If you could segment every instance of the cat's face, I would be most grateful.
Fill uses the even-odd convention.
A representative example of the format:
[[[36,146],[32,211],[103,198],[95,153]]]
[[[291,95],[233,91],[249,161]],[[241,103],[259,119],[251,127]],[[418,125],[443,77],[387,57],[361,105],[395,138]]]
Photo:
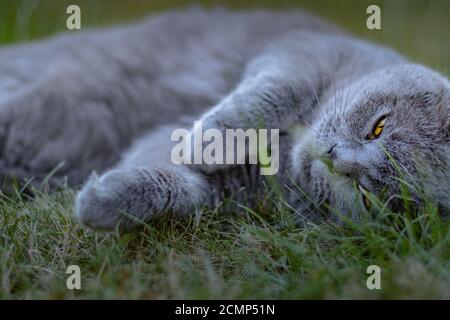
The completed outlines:
[[[445,208],[450,208],[450,85],[448,81],[434,72],[423,67],[415,65],[405,65],[371,74],[339,92],[321,107],[312,126],[295,147],[292,156],[292,167],[299,186],[305,194],[304,199],[310,199],[314,204],[308,206],[312,210],[319,210],[316,206],[326,205],[341,214],[357,219],[360,214],[373,207],[370,200],[365,195],[369,192],[375,195],[383,194],[392,208],[399,209],[402,202],[395,197],[399,190],[399,182],[397,178],[406,171],[403,177],[408,183],[421,185],[429,197]]]

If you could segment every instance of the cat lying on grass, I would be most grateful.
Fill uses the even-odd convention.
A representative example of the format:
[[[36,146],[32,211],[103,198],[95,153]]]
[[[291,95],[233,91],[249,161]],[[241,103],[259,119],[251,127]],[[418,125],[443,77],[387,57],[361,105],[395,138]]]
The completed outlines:
[[[141,23],[109,29],[61,35],[47,40],[0,49],[0,171],[3,176],[11,174],[22,180],[42,181],[52,171],[52,184],[65,179],[75,187],[87,179],[76,199],[75,213],[80,222],[93,229],[111,230],[118,226],[121,230],[131,230],[137,223],[168,212],[181,215],[191,214],[202,205],[215,205],[227,196],[247,204],[254,202],[267,186],[267,177],[260,175],[258,165],[241,164],[237,165],[175,165],[171,159],[171,133],[177,128],[189,128],[199,118],[205,128],[216,128],[223,132],[228,128],[256,128],[279,129],[280,168],[275,178],[283,196],[299,217],[317,222],[325,217],[338,220],[344,217],[356,220],[369,211],[376,211],[374,196],[383,197],[390,209],[401,211],[403,186],[408,186],[410,198],[420,207],[422,195],[446,212],[450,207],[450,82],[442,76],[426,67],[414,64],[390,49],[354,38],[335,26],[305,12],[232,12],[220,9],[210,11],[192,10],[161,14]]]

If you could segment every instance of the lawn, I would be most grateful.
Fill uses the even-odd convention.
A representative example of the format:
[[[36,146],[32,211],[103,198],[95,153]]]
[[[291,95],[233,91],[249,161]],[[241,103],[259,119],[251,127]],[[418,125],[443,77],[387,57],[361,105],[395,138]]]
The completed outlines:
[[[417,215],[384,213],[373,219],[354,224],[349,222],[342,225],[324,223],[301,230],[296,226],[288,209],[278,200],[273,201],[269,209],[243,210],[243,214],[226,215],[218,208],[211,210],[205,209],[201,214],[186,220],[167,217],[142,226],[135,232],[126,235],[93,233],[83,228],[74,221],[72,208],[73,190],[64,189],[50,195],[39,193],[32,198],[19,193],[3,198],[0,204],[0,298],[146,298],[150,299],[173,298],[183,299],[200,298],[281,298],[285,299],[316,298],[450,298],[450,233],[448,222],[442,221],[434,208],[429,206]],[[65,269],[70,265],[78,265],[81,270],[81,290],[67,290]],[[367,290],[367,266],[376,264],[381,268],[381,290]]]
[[[168,216],[141,226],[134,232],[122,235],[117,232],[108,234],[94,233],[80,226],[73,217],[73,198],[76,190],[63,188],[51,193],[35,190],[33,197],[18,190],[14,193],[0,196],[0,298],[6,299],[135,298],[155,299],[174,298],[182,299],[225,298],[254,299],[263,298],[288,299],[335,298],[392,299],[415,298],[450,298],[450,233],[448,221],[441,218],[436,209],[429,203],[419,212],[394,213],[384,210],[378,216],[356,223],[349,222],[339,225],[329,222],[301,229],[294,223],[292,213],[279,198],[272,197],[252,210],[242,206],[242,210],[233,214],[223,212],[222,208],[206,208],[199,214],[185,220]],[[382,32],[365,30],[365,9],[370,1],[349,1],[340,6],[331,1],[303,1],[303,5],[345,26],[361,36],[392,46],[415,60],[431,66],[449,75],[450,39],[450,3],[446,1],[396,1],[382,4],[383,16]],[[3,0],[0,4],[0,44],[26,41],[64,30],[64,1],[19,1]],[[87,26],[104,25],[133,20],[150,12],[167,9],[166,1],[68,1],[80,4]],[[369,290],[366,285],[368,265],[378,265],[381,269],[381,290]],[[81,290],[69,290],[66,285],[68,265],[79,265],[81,272]],[[280,1],[277,6],[292,6],[295,1]],[[228,1],[229,6],[237,7],[238,1]],[[256,1],[249,1],[247,7],[256,7]],[[272,7],[271,1],[262,1],[264,5]],[[171,4],[182,5],[180,0]]]

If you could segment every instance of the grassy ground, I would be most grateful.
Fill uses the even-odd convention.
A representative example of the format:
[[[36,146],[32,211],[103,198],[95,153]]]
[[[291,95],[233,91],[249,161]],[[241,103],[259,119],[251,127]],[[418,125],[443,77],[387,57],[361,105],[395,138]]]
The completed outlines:
[[[339,226],[328,223],[299,230],[292,221],[292,214],[276,199],[273,206],[230,216],[221,214],[220,210],[205,210],[202,215],[186,220],[179,220],[169,217],[155,221],[128,235],[93,233],[82,228],[73,218],[72,209],[74,190],[64,189],[52,194],[40,193],[33,198],[18,193],[0,198],[0,298],[308,298],[450,298],[450,235],[448,222],[440,220],[435,208],[428,206],[417,215],[384,213],[373,220]],[[448,73],[450,51],[449,26],[450,5],[448,1],[420,2],[395,1],[383,4],[383,31],[368,31],[365,27],[367,1],[349,1],[345,7],[330,1],[303,1],[305,6],[339,22],[359,34],[394,47],[416,59]],[[0,42],[7,43],[29,40],[63,30],[65,16],[59,13],[65,1],[36,1],[36,6],[29,8],[30,1],[1,0],[0,5]],[[69,1],[80,4],[87,25],[104,24],[133,19],[148,12],[167,8],[163,1],[110,1]],[[71,291],[66,288],[66,267],[74,264],[81,267],[82,289]],[[373,264],[381,267],[381,290],[368,290],[366,286],[366,267]],[[290,6],[294,1],[281,1],[281,6]],[[237,6],[237,2],[229,1],[230,6]],[[255,6],[256,1],[250,1],[248,6]]]
[[[219,210],[205,210],[202,215],[184,221],[168,217],[143,226],[135,232],[127,235],[93,233],[85,230],[72,220],[72,190],[62,190],[51,195],[41,194],[33,199],[18,194],[0,201],[0,298],[9,298],[259,298],[450,298],[450,232],[448,223],[441,220],[434,208],[430,206],[414,218],[406,214],[381,214],[374,220],[368,220],[357,224],[347,223],[343,227],[328,223],[301,230],[293,223],[291,213],[282,205],[275,202],[272,210],[247,211],[243,214],[231,217],[221,214]],[[82,290],[69,291],[66,286],[66,267],[73,264],[81,266]],[[368,290],[366,286],[366,268],[373,263],[381,267],[381,290]]]

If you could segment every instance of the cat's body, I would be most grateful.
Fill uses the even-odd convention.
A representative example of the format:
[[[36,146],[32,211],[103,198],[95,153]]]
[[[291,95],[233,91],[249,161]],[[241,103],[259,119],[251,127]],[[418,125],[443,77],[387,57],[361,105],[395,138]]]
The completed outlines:
[[[444,143],[443,149],[436,152],[435,163],[444,167],[437,173],[430,168],[430,176],[440,178],[439,184],[449,179],[448,114],[449,83],[434,72],[418,66],[408,65],[406,60],[391,50],[352,38],[328,23],[300,11],[271,13],[262,11],[235,13],[224,10],[205,11],[195,9],[184,12],[173,12],[154,17],[140,24],[109,30],[88,32],[0,50],[0,129],[2,148],[0,167],[1,175],[12,173],[21,178],[37,177],[39,181],[62,160],[66,164],[56,173],[56,177],[68,176],[70,185],[82,182],[92,170],[102,171],[114,165],[123,153],[119,163],[101,176],[92,175],[76,199],[76,214],[82,222],[94,228],[111,229],[119,222],[124,211],[143,221],[162,212],[189,213],[204,203],[214,204],[225,196],[234,195],[241,200],[256,200],[264,181],[255,165],[232,165],[225,168],[205,165],[189,166],[172,164],[170,134],[175,128],[191,128],[195,119],[202,119],[206,128],[254,128],[262,117],[266,128],[280,129],[280,171],[276,176],[290,203],[300,214],[309,217],[314,211],[292,189],[298,184],[320,203],[329,201],[348,215],[357,217],[356,208],[349,203],[354,196],[338,198],[335,190],[354,195],[349,187],[337,186],[318,168],[316,181],[307,175],[313,166],[307,149],[319,144],[332,151],[338,137],[346,132],[345,123],[338,127],[333,138],[323,132],[323,122],[350,114],[356,105],[381,103],[380,109],[387,109],[392,101],[403,101],[403,95],[439,105],[437,124],[446,132],[430,137]],[[376,172],[362,182],[372,192],[379,191]],[[298,124],[315,129],[301,137],[292,134],[290,129]],[[397,76],[402,83],[395,92],[386,92],[386,97],[380,96],[382,89],[390,89]],[[450,205],[444,189],[438,203],[446,207]],[[128,230],[135,222],[125,217],[121,226]],[[344,172],[349,181],[360,179]],[[342,144],[350,147],[353,135]],[[311,136],[316,134],[318,139],[311,142]],[[378,114],[371,109],[370,116]]]

